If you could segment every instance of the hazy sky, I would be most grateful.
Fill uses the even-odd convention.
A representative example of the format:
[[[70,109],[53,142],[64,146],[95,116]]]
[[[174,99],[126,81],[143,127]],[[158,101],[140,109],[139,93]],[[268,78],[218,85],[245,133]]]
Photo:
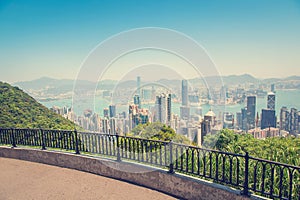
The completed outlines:
[[[133,0],[81,0],[70,1],[66,0],[22,0],[16,1],[0,0],[0,80],[10,82],[35,79],[44,76],[75,79],[82,63],[92,49],[105,39],[120,32],[135,28],[146,27],[159,27],[173,29],[188,35],[193,38],[206,49],[222,75],[249,73],[259,78],[268,77],[286,77],[292,75],[300,75],[300,1],[292,0],[199,0],[192,1],[186,0],[153,0],[149,1]]]

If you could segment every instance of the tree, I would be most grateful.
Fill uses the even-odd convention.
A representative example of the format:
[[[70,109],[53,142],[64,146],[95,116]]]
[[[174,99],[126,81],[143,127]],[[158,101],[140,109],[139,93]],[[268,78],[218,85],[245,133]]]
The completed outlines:
[[[172,128],[160,122],[155,122],[153,123],[141,124],[137,125],[133,130],[132,128],[131,135],[134,135],[132,136],[148,139],[158,140],[167,141],[171,141],[179,143],[190,144],[190,142],[185,136],[177,134]]]

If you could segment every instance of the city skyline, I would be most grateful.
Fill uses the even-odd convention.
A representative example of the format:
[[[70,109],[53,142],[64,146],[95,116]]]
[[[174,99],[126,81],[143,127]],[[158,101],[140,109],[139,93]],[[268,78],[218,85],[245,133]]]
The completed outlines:
[[[0,24],[2,28],[0,40],[1,44],[0,51],[1,80],[11,82],[32,80],[45,76],[54,77],[60,79],[75,79],[82,63],[87,56],[99,43],[112,36],[121,32],[137,28],[150,27],[160,27],[181,32],[192,38],[204,48],[216,65],[221,75],[238,74],[248,73],[259,78],[264,78],[276,77],[281,78],[293,75],[300,75],[298,53],[300,49],[299,41],[300,29],[299,21],[300,17],[299,1],[245,1],[241,2],[228,0],[229,1],[189,1],[185,2],[175,1],[158,1],[144,2],[130,1],[126,2],[118,1],[93,1],[85,2],[37,1],[0,1]],[[169,66],[173,66],[171,61]]]

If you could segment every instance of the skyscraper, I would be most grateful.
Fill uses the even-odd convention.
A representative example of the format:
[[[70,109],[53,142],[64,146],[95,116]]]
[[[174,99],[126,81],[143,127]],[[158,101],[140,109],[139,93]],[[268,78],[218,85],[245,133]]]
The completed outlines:
[[[103,111],[103,116],[107,118],[109,117],[109,109],[108,108],[104,108]]]
[[[138,123],[138,106],[134,104],[130,105],[129,106],[129,116],[128,114],[129,120],[129,129],[132,130]]]
[[[241,109],[242,121],[242,128],[241,126],[242,130],[247,130],[247,107]]]
[[[267,128],[272,127],[276,128],[276,123],[275,110],[267,109],[262,109],[261,129],[263,129]]]
[[[116,105],[109,105],[109,116],[110,118],[115,117],[116,117]]]
[[[232,129],[234,128],[234,114],[233,114],[229,112],[225,112],[223,115],[223,128],[227,128]]]
[[[182,106],[180,108],[180,115],[181,119],[188,120],[190,116],[190,108],[188,106],[188,87],[187,80],[182,80],[181,91],[182,102]]]
[[[135,95],[134,98],[134,104],[138,106],[139,109],[141,109],[140,95],[139,97],[139,95]]]
[[[247,99],[247,127],[248,125],[247,130],[249,130],[255,128],[255,122],[256,106],[256,96],[248,96]]]
[[[298,112],[296,108],[291,108],[289,119],[290,120],[289,127],[290,125],[289,130],[289,132],[292,134],[297,134],[299,132],[298,128],[299,130],[298,116]]]
[[[269,92],[271,93],[268,93],[267,100],[267,108],[271,110],[275,110],[275,94],[273,92]]]
[[[180,109],[180,115],[181,119],[188,120],[190,117],[190,107],[186,106],[181,106]]]
[[[204,118],[202,122],[201,123],[201,140],[202,144],[204,142],[204,138],[207,134],[211,132],[213,127],[216,125],[216,117],[215,113],[211,110],[209,110],[204,116]]]
[[[164,93],[156,97],[156,101],[155,106],[156,106],[155,117],[155,121],[159,121],[166,124],[169,124],[171,120],[171,94],[164,94]]]
[[[181,89],[182,99],[182,106],[188,106],[188,87],[187,80],[182,80],[182,89],[181,87],[182,91]]]
[[[287,108],[288,107],[282,107],[280,111],[280,129],[282,130],[289,131],[289,112]]]
[[[236,115],[236,121],[237,127],[238,129],[242,129],[242,113],[241,112],[237,112]]]
[[[144,124],[148,123],[149,121],[149,110],[147,109],[141,109],[139,112],[139,123]]]
[[[275,84],[271,84],[271,92],[275,93]]]
[[[140,89],[141,85],[139,84],[141,84],[141,80],[140,76],[137,76],[137,94],[140,98],[141,94],[141,90]]]

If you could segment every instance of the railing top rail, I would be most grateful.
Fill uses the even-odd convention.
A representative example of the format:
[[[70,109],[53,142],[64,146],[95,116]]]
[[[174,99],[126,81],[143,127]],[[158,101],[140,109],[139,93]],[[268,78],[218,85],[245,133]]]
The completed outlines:
[[[199,147],[188,145],[177,143],[173,142],[174,145],[175,143],[175,145],[187,148],[196,149],[196,150],[205,151],[216,153],[235,156],[241,157],[245,157],[246,156],[242,154],[238,154],[229,152],[225,152],[218,150],[205,148]]]
[[[255,160],[257,161],[264,162],[276,165],[278,165],[286,167],[293,168],[299,170],[300,170],[300,166],[289,165],[289,164],[278,162],[264,159],[260,158],[256,158],[251,156],[249,156],[249,159]]]
[[[77,133],[84,134],[100,135],[103,136],[117,136],[114,134],[109,134],[105,133],[93,132],[79,131],[77,131]]]
[[[118,136],[121,138],[126,138],[138,140],[141,140],[153,142],[157,142],[165,144],[169,144],[171,142],[169,141],[156,140],[150,139],[146,139],[137,137],[129,136]]]
[[[14,128],[0,127],[0,131],[1,129],[4,130],[13,130],[11,129],[16,130],[21,130],[36,131],[42,130],[45,131],[57,131],[70,132],[74,132],[74,130],[57,129],[53,129],[37,128]]]

